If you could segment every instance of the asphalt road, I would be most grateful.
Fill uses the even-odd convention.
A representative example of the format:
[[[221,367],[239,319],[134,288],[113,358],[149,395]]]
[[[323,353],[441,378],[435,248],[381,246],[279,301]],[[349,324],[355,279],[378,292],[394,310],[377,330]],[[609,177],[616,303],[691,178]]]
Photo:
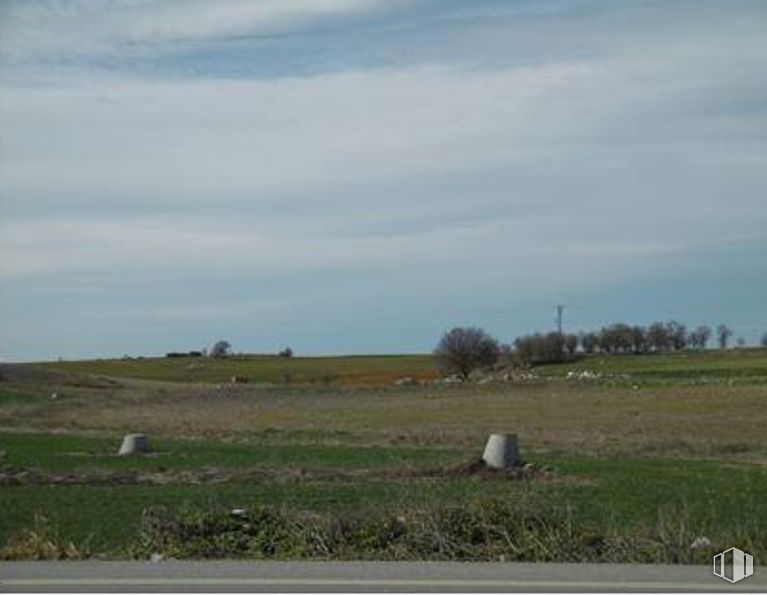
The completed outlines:
[[[232,561],[198,562],[167,561],[157,562],[114,562],[87,561],[83,562],[0,562],[0,589],[4,592],[176,592],[222,591],[233,592],[424,592],[614,591],[629,592],[668,591],[719,592],[734,591],[767,592],[767,573],[761,575],[757,567],[754,575],[734,585],[715,577],[709,566],[672,566],[650,565],[474,563],[302,562],[254,562]]]

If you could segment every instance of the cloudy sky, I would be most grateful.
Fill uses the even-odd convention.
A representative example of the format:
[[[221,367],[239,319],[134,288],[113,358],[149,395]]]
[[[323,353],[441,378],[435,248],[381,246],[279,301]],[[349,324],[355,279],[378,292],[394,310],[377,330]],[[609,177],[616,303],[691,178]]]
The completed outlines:
[[[729,323],[737,336],[754,343],[767,328],[767,7],[766,1],[471,0],[4,0],[0,6],[0,360],[151,354],[205,347],[218,338],[228,338],[237,351],[273,351],[289,345],[299,354],[430,351],[442,331],[453,325],[478,324],[507,342],[521,334],[553,327],[554,304],[566,304],[565,326],[572,331],[620,321],[639,323],[674,318],[690,325]]]

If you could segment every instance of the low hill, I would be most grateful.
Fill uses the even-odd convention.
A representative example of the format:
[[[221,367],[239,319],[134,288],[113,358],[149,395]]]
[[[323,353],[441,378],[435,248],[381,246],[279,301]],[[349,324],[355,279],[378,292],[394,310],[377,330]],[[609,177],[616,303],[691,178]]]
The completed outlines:
[[[221,358],[180,357],[83,360],[63,362],[42,362],[29,365],[54,373],[84,374],[105,377],[200,383],[227,383],[235,376],[251,383],[300,384],[359,386],[389,385],[401,378],[429,381],[439,378],[434,358],[429,354],[411,355],[380,355],[288,358],[275,356],[245,355]],[[623,355],[581,355],[570,362],[535,367],[534,375],[541,378],[566,378],[568,374],[592,373],[599,377],[622,377],[651,382],[677,382],[719,380],[745,380],[753,382],[767,381],[767,349],[734,349],[730,350],[689,351],[661,354]]]
[[[306,384],[363,386],[388,385],[400,378],[407,377],[422,381],[432,380],[438,377],[433,358],[429,355],[384,355],[362,356],[312,357],[247,356],[243,355],[223,358],[209,358],[187,357],[86,360],[66,362],[42,362],[30,365],[54,371],[112,377],[179,382],[227,383],[235,376],[251,383],[260,382],[280,384]]]

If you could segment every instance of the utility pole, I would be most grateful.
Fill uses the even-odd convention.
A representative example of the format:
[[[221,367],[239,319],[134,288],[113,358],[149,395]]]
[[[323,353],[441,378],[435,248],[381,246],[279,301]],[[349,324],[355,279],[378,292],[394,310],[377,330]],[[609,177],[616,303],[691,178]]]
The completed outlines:
[[[560,339],[563,337],[563,312],[566,305],[556,305],[557,318],[556,319],[558,335],[559,335]]]

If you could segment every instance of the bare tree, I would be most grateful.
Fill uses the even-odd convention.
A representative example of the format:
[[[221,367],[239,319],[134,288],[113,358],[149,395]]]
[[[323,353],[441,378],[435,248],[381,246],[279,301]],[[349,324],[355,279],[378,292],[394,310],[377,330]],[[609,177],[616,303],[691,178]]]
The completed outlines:
[[[668,333],[668,329],[666,325],[660,322],[656,322],[651,324],[647,331],[647,336],[646,334],[648,345],[655,351],[664,351],[670,348],[671,344],[671,339]]]
[[[646,330],[641,326],[635,325],[630,328],[629,335],[631,342],[633,353],[644,353],[647,349],[647,341]]]
[[[219,340],[214,343],[209,352],[210,357],[224,357],[228,356],[231,352],[231,344],[226,340]]]
[[[593,353],[599,350],[600,344],[599,339],[599,335],[594,332],[588,332],[580,334],[580,343],[583,349],[587,353]]]
[[[727,349],[729,339],[730,339],[734,332],[725,324],[719,324],[716,330],[720,349]]]
[[[563,346],[565,350],[569,356],[573,356],[577,349],[579,343],[579,339],[577,335],[573,334],[565,334],[562,338]]]
[[[557,332],[551,332],[544,335],[540,333],[519,337],[514,340],[515,356],[518,361],[525,365],[558,362],[565,360],[564,342],[563,337]]]
[[[444,334],[434,352],[439,366],[444,371],[459,374],[464,380],[468,378],[472,371],[495,364],[499,356],[500,348],[497,340],[492,337],[482,329],[474,327],[455,327]]]
[[[667,334],[669,338],[671,346],[673,350],[680,350],[685,348],[688,342],[688,338],[686,326],[676,321],[673,320],[666,323]]]
[[[712,332],[710,327],[706,325],[701,325],[689,334],[689,343],[692,348],[701,350],[705,349],[710,338]]]
[[[600,339],[600,345],[605,352],[612,353],[627,353],[632,350],[634,343],[634,331],[629,325],[622,323],[617,323],[606,327],[602,328],[599,335]]]

